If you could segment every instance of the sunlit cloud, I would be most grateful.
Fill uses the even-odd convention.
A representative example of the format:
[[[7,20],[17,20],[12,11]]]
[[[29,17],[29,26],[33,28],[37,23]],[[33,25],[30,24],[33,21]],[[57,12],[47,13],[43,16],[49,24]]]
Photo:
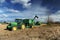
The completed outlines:
[[[18,3],[22,4],[24,8],[29,8],[31,5],[31,3],[27,3],[32,0],[11,0],[12,3]]]
[[[1,3],[5,2],[5,0],[0,0],[0,4]]]

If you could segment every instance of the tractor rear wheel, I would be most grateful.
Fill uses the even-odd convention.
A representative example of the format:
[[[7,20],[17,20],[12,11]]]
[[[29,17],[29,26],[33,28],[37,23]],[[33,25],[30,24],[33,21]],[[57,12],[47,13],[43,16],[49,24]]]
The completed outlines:
[[[21,29],[25,29],[25,26],[24,23],[21,27]]]

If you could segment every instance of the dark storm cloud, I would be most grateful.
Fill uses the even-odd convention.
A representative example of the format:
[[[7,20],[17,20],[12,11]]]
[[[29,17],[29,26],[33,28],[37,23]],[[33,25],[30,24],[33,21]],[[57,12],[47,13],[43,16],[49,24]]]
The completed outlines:
[[[53,12],[55,12],[59,10],[60,10],[60,0],[32,0],[32,4],[35,5],[33,4],[39,5],[45,7],[46,7]]]
[[[42,2],[42,6],[45,6],[49,9],[53,11],[55,11],[60,10],[60,0],[43,0]]]

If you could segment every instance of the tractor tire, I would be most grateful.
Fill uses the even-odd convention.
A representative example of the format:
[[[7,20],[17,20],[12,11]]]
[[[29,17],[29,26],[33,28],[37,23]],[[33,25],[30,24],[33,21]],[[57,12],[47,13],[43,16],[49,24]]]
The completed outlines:
[[[29,27],[32,28],[32,26]]]
[[[17,29],[17,27],[13,27],[12,30],[12,31],[16,31]]]
[[[21,29],[25,29],[25,25],[23,25],[22,24]]]
[[[12,28],[11,28],[7,26],[7,28],[6,29],[10,31],[12,31]]]

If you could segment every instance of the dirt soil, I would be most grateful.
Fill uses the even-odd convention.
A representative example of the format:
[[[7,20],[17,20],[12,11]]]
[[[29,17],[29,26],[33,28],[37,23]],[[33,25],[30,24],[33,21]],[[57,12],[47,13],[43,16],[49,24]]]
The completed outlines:
[[[59,24],[55,25],[47,26],[46,25],[40,26],[34,27],[36,28],[26,29],[22,30],[22,29],[14,31],[5,30],[7,25],[8,24],[1,24],[0,27],[0,40],[60,40],[60,24],[58,25]]]

